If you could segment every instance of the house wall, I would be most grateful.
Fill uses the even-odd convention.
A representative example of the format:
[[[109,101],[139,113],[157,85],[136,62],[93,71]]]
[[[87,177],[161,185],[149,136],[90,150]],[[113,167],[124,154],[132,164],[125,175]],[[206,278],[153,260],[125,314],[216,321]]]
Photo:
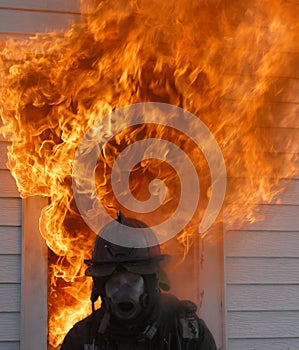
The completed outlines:
[[[21,287],[21,223],[22,203],[14,180],[5,166],[7,157],[6,154],[6,148],[9,143],[0,137],[0,350],[12,350],[19,349],[20,335]]]
[[[290,159],[292,155],[299,154],[299,111],[298,107],[299,99],[299,73],[297,64],[284,73],[284,77],[275,77],[282,88],[279,94],[273,97],[270,103],[274,112],[275,127],[271,126],[272,144],[279,152],[273,159],[279,173],[285,175],[280,184],[286,189],[279,197],[279,202],[266,203],[261,200],[255,203],[256,208],[265,219],[245,226],[238,228],[228,225],[229,217],[225,218],[224,232],[225,298],[226,350],[292,350],[299,349],[299,217],[299,165],[297,161],[297,173],[291,180],[287,175],[288,167],[282,169],[281,164],[286,159]],[[230,176],[228,186],[241,185],[246,186],[246,179],[240,179]],[[298,62],[298,52],[281,53],[290,57],[290,62]],[[262,120],[260,127],[269,128]],[[252,170],[254,174],[254,164]]]
[[[289,198],[293,197],[293,190],[297,195],[297,200],[284,199],[283,204],[275,205],[266,205],[260,204],[265,215],[265,221],[245,226],[240,230],[226,230],[225,235],[225,250],[226,330],[227,350],[258,350],[262,349],[281,350],[294,350],[299,348],[299,271],[299,225],[298,214],[299,202],[298,198],[299,182],[298,178],[288,185],[286,193]]]
[[[23,251],[28,250],[27,242],[22,239],[23,223],[23,202],[20,197],[14,180],[6,166],[7,158],[7,147],[10,143],[0,135],[0,350],[19,350],[20,348],[34,350],[34,346],[28,346],[20,345],[22,329],[21,322],[22,314],[29,314],[33,312],[23,307],[28,305],[27,301],[33,296],[38,298],[46,288],[46,286],[41,290],[36,286],[29,291],[30,286],[25,285],[22,279],[23,269],[32,270],[33,266],[24,262]],[[24,39],[35,33],[65,28],[71,20],[76,20],[79,15],[78,2],[73,0],[0,0],[0,39],[9,36]],[[37,308],[35,303],[30,303],[36,306],[33,311],[40,322],[44,321],[42,313]],[[32,207],[36,207],[36,203],[26,202],[27,208],[31,211]],[[37,257],[42,255],[42,248],[32,254]],[[28,336],[32,338],[37,332],[32,330]],[[28,340],[23,335],[22,342],[28,344]],[[27,328],[30,329],[30,320],[26,320]]]
[[[27,0],[21,1],[23,0],[0,0],[0,33],[2,37],[7,35],[11,36],[13,35],[24,36],[33,35],[36,33],[48,32],[57,29],[63,29],[68,24],[70,20],[77,20],[79,13],[78,4],[77,0]]]

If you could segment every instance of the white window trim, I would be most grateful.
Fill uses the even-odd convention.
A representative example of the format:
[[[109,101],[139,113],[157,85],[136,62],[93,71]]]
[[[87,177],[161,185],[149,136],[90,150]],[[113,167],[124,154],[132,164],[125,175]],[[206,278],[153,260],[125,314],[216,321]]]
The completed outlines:
[[[47,312],[48,304],[47,300],[48,264],[48,250],[45,242],[40,233],[39,226],[39,218],[41,213],[41,209],[46,206],[48,202],[47,198],[35,196],[23,200],[23,236],[22,259],[22,279],[21,308],[21,350],[47,350]]]
[[[200,281],[199,285],[200,289],[199,306],[200,304],[200,316],[208,326],[213,335],[217,345],[217,349],[222,350],[226,349],[225,344],[225,337],[224,290],[224,273],[223,240],[223,223],[214,223],[205,235],[200,238],[200,256],[199,261],[200,265],[199,269]]]

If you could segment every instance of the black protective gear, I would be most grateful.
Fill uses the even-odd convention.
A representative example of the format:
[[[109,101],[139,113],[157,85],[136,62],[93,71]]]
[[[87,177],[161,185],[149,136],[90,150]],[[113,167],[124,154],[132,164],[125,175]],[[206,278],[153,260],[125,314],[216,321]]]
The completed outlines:
[[[195,304],[187,301],[179,301],[174,296],[161,294],[158,302],[151,315],[146,322],[141,324],[111,323],[107,326],[104,333],[98,330],[100,329],[106,314],[105,309],[100,309],[82,321],[78,322],[68,333],[62,345],[61,350],[134,350],[216,350],[217,348],[212,335],[203,321],[197,317],[195,312],[196,308]]]
[[[142,310],[147,305],[146,296],[147,296],[144,292],[144,281],[141,275],[131,273],[126,271],[127,272],[115,273],[107,280],[105,287],[106,297],[109,302],[111,306],[111,311],[113,315],[120,319],[125,320],[130,320],[136,318]],[[143,302],[146,301],[146,304]]]
[[[130,272],[137,273],[143,275],[156,273],[159,269],[159,263],[169,256],[161,254],[159,245],[156,237],[152,230],[144,223],[136,219],[130,218],[125,218],[120,212],[118,215],[118,221],[113,221],[104,226],[97,236],[94,247],[91,260],[85,260],[88,266],[85,273],[87,276],[98,277],[103,277],[111,275],[114,271],[120,267]],[[118,238],[125,235],[130,246],[126,247],[115,244]]]
[[[161,254],[159,245],[153,232],[143,223],[135,219],[124,218],[120,213],[118,219],[122,226],[115,222],[111,222],[101,230],[96,240],[91,260],[87,261],[88,267],[86,271],[86,276],[92,276],[94,284],[91,299],[93,304],[100,294],[102,298],[102,305],[100,309],[93,312],[90,316],[79,322],[69,331],[62,345],[61,350],[163,350],[217,350],[213,337],[203,321],[197,317],[195,304],[187,301],[181,302],[171,295],[160,294],[160,287],[165,290],[169,289],[167,277],[161,268],[160,263],[167,256]],[[123,274],[136,274],[142,276],[143,286],[138,293],[138,306],[133,290],[128,291],[123,289],[129,288],[129,283],[123,288],[120,282],[113,295],[114,287],[106,289],[107,282],[115,277]],[[123,318],[115,308],[124,295],[139,309],[132,317]],[[137,243],[127,247],[120,246],[112,242],[117,241],[117,236],[124,234],[128,235],[128,241]],[[138,230],[130,230],[130,226],[136,228]]]
[[[127,271],[145,276],[152,276],[150,280],[155,280],[154,287],[150,286],[150,291],[148,290],[149,286],[146,286],[150,302],[154,302],[155,296],[150,293],[156,293],[158,287],[164,290],[169,290],[169,285],[167,275],[161,268],[160,263],[169,257],[167,254],[161,254],[160,247],[153,231],[144,223],[139,220],[125,217],[118,211],[118,220],[110,222],[101,229],[95,242],[91,260],[84,260],[88,267],[85,274],[93,278],[93,289],[91,295],[91,301],[94,309],[94,302],[100,297],[105,298],[105,285],[109,277],[116,271]],[[126,235],[126,239],[130,242],[131,247],[126,247],[120,246],[114,243],[120,235]],[[159,278],[161,278],[161,284],[159,284]]]

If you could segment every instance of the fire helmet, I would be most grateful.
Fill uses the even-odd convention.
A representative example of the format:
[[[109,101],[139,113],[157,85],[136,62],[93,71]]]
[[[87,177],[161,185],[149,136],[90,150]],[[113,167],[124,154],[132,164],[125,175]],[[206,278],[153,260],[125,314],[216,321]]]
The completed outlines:
[[[99,277],[105,277],[110,275],[117,270],[124,270],[138,274],[145,275],[157,273],[160,269],[159,263],[169,256],[165,254],[161,254],[159,245],[156,237],[153,231],[144,223],[136,219],[124,217],[122,213],[118,212],[118,219],[110,222],[101,229],[95,242],[91,260],[84,260],[88,267],[85,272],[85,275],[90,276],[94,278]],[[121,234],[127,234],[127,239],[132,243],[130,247],[121,246],[114,243]],[[135,230],[128,230],[131,226]]]

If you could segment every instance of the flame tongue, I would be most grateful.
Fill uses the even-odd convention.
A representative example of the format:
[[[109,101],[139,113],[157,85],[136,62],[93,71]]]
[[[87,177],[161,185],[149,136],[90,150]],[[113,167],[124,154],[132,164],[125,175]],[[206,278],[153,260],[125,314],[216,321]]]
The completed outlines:
[[[82,21],[74,25],[62,38],[54,34],[35,37],[27,42],[8,40],[1,43],[1,115],[3,122],[2,133],[11,135],[12,143],[9,155],[9,166],[16,179],[22,196],[37,195],[50,196],[51,203],[42,211],[41,232],[52,251],[49,272],[50,276],[49,311],[49,337],[51,345],[58,346],[71,325],[89,313],[89,293],[92,281],[83,279],[84,272],[83,259],[90,255],[95,235],[85,223],[77,210],[72,193],[72,169],[76,148],[89,127],[116,108],[139,102],[156,101],[177,105],[197,115],[209,128],[222,148],[229,176],[254,178],[245,188],[236,184],[229,190],[227,201],[234,203],[238,198],[238,203],[231,207],[230,219],[233,224],[241,215],[239,202],[246,203],[246,218],[256,220],[251,205],[257,194],[269,201],[280,190],[274,186],[282,176],[292,176],[295,170],[293,163],[288,163],[288,174],[279,172],[285,165],[282,161],[278,169],[273,159],[273,141],[270,129],[259,126],[274,126],[273,101],[279,92],[283,91],[285,101],[291,101],[291,93],[279,77],[294,73],[294,57],[283,52],[298,52],[296,36],[298,25],[296,18],[298,4],[278,0],[245,2],[233,1],[204,2],[200,1],[156,1],[119,1],[100,1],[95,11],[89,2],[84,2]],[[189,245],[202,213],[199,208],[205,208],[209,197],[210,175],[206,160],[192,142],[173,129],[158,127],[153,124],[124,130],[107,145],[102,153],[96,172],[97,192],[108,212],[112,214],[119,205],[113,194],[110,171],[115,158],[126,146],[144,138],[155,137],[167,138],[184,150],[196,165],[201,185],[201,197],[196,217],[178,238],[185,247]],[[168,185],[163,211],[156,210],[152,216],[143,216],[145,221],[162,219],[172,214],[177,204],[180,181],[171,167],[167,165],[167,149],[164,160],[154,161],[154,156],[136,165],[130,177],[130,189],[135,196],[143,200],[149,197],[148,179],[160,179]],[[287,125],[293,113],[282,111],[280,125]],[[160,193],[156,183],[152,193]],[[110,130],[98,130],[109,134]]]

